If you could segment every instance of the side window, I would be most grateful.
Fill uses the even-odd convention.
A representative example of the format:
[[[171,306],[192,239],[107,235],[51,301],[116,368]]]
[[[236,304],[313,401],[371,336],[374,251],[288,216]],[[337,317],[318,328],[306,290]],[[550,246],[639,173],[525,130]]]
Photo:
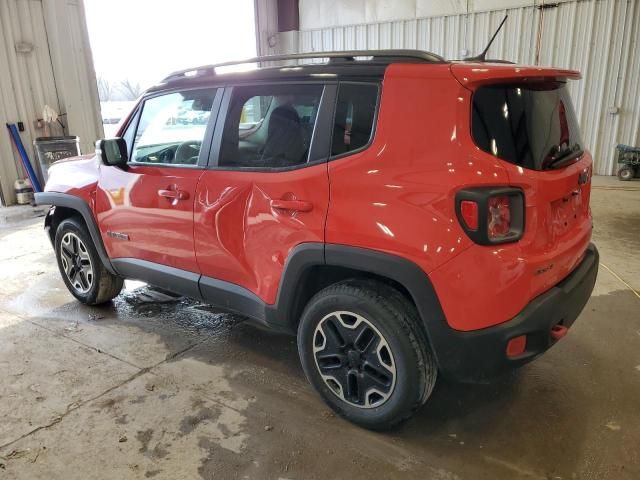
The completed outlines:
[[[378,85],[372,84],[340,83],[337,100],[331,152],[331,156],[337,156],[360,149],[368,144],[372,135],[378,95]]]
[[[196,165],[215,96],[215,89],[176,92],[151,98],[144,102],[135,135],[131,157],[131,161],[138,163],[153,164],[188,165]]]
[[[323,85],[270,85],[268,86],[251,86],[234,88],[223,130],[219,166],[230,167],[275,168],[301,165],[307,162],[312,135],[314,129],[323,89]]]

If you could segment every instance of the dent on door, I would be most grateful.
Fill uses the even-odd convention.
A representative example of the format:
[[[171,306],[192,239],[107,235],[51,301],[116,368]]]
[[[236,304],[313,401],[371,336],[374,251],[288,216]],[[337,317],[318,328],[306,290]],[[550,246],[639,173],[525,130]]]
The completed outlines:
[[[325,164],[293,171],[276,173],[263,173],[220,171],[207,171],[199,183],[195,206],[195,245],[198,264],[203,275],[239,285],[255,293],[266,303],[274,304],[285,261],[290,251],[302,242],[324,242],[324,224],[328,200],[328,184]]]

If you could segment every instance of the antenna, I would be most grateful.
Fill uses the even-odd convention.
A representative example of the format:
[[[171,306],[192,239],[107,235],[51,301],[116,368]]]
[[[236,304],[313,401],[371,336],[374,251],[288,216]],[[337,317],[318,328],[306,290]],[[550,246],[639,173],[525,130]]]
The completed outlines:
[[[463,60],[468,61],[486,62],[486,55],[488,51],[507,19],[509,15],[505,15],[504,19],[502,21],[493,35],[489,41],[486,47],[479,55],[472,57],[468,57]]]

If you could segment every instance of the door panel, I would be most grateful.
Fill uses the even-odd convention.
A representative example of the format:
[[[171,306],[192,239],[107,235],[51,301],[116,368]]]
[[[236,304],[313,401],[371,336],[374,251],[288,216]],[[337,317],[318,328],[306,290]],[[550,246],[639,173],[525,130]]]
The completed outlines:
[[[205,172],[198,186],[195,207],[195,245],[198,264],[203,275],[233,283],[249,289],[267,303],[274,304],[284,264],[290,251],[299,244],[307,242],[324,242],[324,230],[329,194],[326,164],[322,163],[311,167],[276,173],[211,170]],[[277,207],[278,200],[307,202],[301,210],[289,210]]]
[[[131,166],[125,171],[115,167],[102,166],[97,192],[96,206],[98,222],[110,258],[128,257],[150,261],[194,272],[198,271],[193,245],[193,205],[198,179],[202,173],[200,169],[182,168],[163,168],[148,166]],[[177,194],[182,191],[181,198],[168,198],[160,193]]]
[[[291,250],[301,243],[324,242],[324,229],[329,199],[329,186],[326,161],[330,145],[329,135],[337,85],[307,84],[244,86],[226,90],[217,126],[211,151],[210,168],[205,171],[198,185],[194,211],[194,235],[197,261],[202,275],[235,284],[251,291],[268,304],[274,304],[285,262]]]
[[[214,125],[223,91],[209,88],[166,93],[145,99],[138,114],[134,115],[132,122],[121,135],[129,141],[130,163],[126,169],[102,165],[97,190],[96,207],[98,222],[110,258],[131,258],[148,261],[192,272],[199,272],[194,249],[193,224],[194,201],[198,182],[208,157]]]

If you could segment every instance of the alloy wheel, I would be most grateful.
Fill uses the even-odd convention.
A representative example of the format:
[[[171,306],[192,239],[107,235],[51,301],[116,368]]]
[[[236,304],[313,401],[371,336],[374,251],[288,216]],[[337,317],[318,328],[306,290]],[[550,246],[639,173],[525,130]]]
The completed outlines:
[[[68,232],[63,237],[61,241],[60,248],[61,260],[64,271],[70,283],[76,292],[83,294],[88,292],[92,287],[94,279],[94,275],[91,260],[86,246],[80,238],[74,233]]]
[[[318,323],[313,336],[313,352],[316,366],[324,382],[337,397],[351,405],[362,408],[371,408],[378,407],[385,403],[393,392],[396,381],[396,366],[390,346],[379,330],[368,320],[362,316],[348,311],[336,311],[327,315]]]

